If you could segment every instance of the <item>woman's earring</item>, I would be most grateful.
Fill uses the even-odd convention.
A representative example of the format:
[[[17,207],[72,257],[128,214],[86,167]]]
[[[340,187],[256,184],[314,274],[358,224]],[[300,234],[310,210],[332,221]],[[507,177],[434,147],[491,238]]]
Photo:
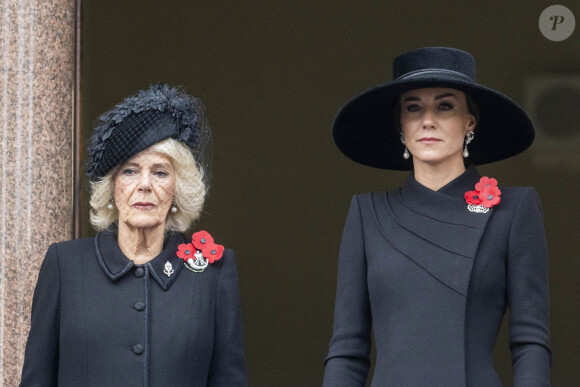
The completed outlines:
[[[467,146],[474,138],[474,132],[475,131],[471,130],[466,133],[465,144],[463,152],[463,157],[465,158],[469,157],[469,153],[467,147]]]
[[[403,154],[403,158],[405,159],[409,159],[410,155],[410,154],[406,146],[404,138],[403,133],[401,133],[400,136],[401,141],[404,146],[405,144],[405,149]]]
[[[171,211],[172,213],[176,213],[178,210],[177,206],[176,205],[174,200],[172,203]]]
[[[108,211],[109,210],[111,210],[115,207],[113,205],[114,201],[114,197],[111,197],[107,206]]]

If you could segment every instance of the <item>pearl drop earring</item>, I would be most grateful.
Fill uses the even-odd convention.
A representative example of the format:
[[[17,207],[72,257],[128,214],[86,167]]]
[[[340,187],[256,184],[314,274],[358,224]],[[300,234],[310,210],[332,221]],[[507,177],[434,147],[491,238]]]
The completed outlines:
[[[401,141],[403,145],[405,145],[404,153],[403,154],[403,158],[405,159],[409,159],[410,155],[410,154],[406,146],[404,138],[403,133],[401,133],[400,136]]]
[[[114,207],[113,205],[114,199],[112,196],[111,199],[110,199],[108,204],[107,207],[108,210],[112,210]]]
[[[463,157],[465,158],[469,157],[469,150],[468,152],[467,146],[474,138],[474,131],[471,130],[466,133],[465,144],[463,152]]]

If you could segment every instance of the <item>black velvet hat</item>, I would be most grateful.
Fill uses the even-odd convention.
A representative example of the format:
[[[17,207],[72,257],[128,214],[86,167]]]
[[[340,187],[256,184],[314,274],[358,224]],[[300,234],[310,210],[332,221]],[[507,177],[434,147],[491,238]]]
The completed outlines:
[[[205,109],[200,100],[187,94],[179,87],[172,88],[166,84],[160,83],[127,98],[122,102],[99,117],[92,136],[88,150],[87,175],[90,181],[95,181],[104,176],[113,168],[129,159],[136,154],[167,138],[171,138],[184,143],[190,148],[199,167],[204,169],[204,183],[208,183],[209,176],[211,131],[205,116]]]
[[[333,123],[333,135],[336,145],[347,157],[361,164],[384,169],[397,170],[413,170],[412,159],[403,159],[404,145],[400,142],[399,117],[395,117],[395,105],[400,95],[406,91],[419,88],[440,87],[456,89],[468,94],[476,102],[479,112],[479,116],[475,131],[475,137],[469,145],[469,163],[477,165],[493,162],[508,158],[524,151],[531,145],[534,139],[534,127],[526,112],[516,103],[502,93],[476,83],[475,59],[467,52],[452,48],[438,47],[427,47],[410,51],[397,56],[393,63],[393,81],[367,90],[346,103],[339,111]]]

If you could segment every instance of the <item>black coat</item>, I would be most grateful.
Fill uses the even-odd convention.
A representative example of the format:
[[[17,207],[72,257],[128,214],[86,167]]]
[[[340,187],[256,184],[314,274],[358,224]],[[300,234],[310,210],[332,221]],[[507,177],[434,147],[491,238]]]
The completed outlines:
[[[377,355],[372,385],[383,387],[460,386],[495,387],[501,384],[494,368],[493,348],[506,308],[510,309],[509,343],[512,354],[515,387],[549,386],[549,302],[547,249],[539,200],[533,188],[501,187],[501,202],[486,213],[468,212],[464,194],[473,189],[479,178],[475,168],[469,168],[465,173],[438,191],[432,191],[410,178],[402,189],[389,193],[358,195],[353,198],[344,231],[340,254],[333,334],[326,363],[324,387],[364,387],[368,372],[372,325],[374,332]]]
[[[233,251],[226,248],[221,259],[210,265],[200,274],[186,268],[184,262],[176,256],[177,246],[185,240],[181,234],[169,234],[161,254],[144,265],[136,265],[124,256],[111,233],[101,233],[95,238],[76,240],[50,245],[41,269],[33,298],[31,328],[26,348],[21,386],[246,386],[246,380],[242,325],[236,263]]]

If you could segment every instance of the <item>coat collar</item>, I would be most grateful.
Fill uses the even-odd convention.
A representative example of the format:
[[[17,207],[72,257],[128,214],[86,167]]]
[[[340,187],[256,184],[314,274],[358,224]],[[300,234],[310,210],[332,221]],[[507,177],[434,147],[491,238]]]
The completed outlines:
[[[440,221],[447,223],[461,224],[470,227],[481,227],[489,217],[493,211],[493,209],[486,214],[473,213],[467,210],[467,204],[464,196],[466,192],[474,189],[475,185],[480,179],[480,175],[474,166],[470,166],[465,172],[447,184],[436,191],[430,189],[417,182],[412,173],[408,178],[404,187],[399,190],[400,197],[406,206],[419,213],[428,214]]]
[[[461,294],[466,296],[472,268],[480,242],[493,210],[486,213],[473,213],[468,210],[464,195],[466,191],[472,190],[479,177],[476,168],[470,167],[460,176],[439,190],[434,191],[418,183],[411,175],[402,189],[382,195],[374,196],[373,203],[378,223],[384,236],[394,248],[440,281]]]
[[[143,265],[137,265],[123,254],[116,240],[116,234],[109,232],[102,232],[97,235],[95,239],[95,247],[96,253],[100,266],[108,277],[113,281],[115,281],[122,277],[134,267],[140,266],[144,267],[164,290],[168,289],[177,277],[183,265],[183,260],[177,257],[176,253],[178,244],[184,243],[185,238],[182,234],[174,232],[168,233],[165,240],[163,249],[159,255]],[[164,272],[165,266],[168,261],[171,265],[174,274],[167,276]]]

